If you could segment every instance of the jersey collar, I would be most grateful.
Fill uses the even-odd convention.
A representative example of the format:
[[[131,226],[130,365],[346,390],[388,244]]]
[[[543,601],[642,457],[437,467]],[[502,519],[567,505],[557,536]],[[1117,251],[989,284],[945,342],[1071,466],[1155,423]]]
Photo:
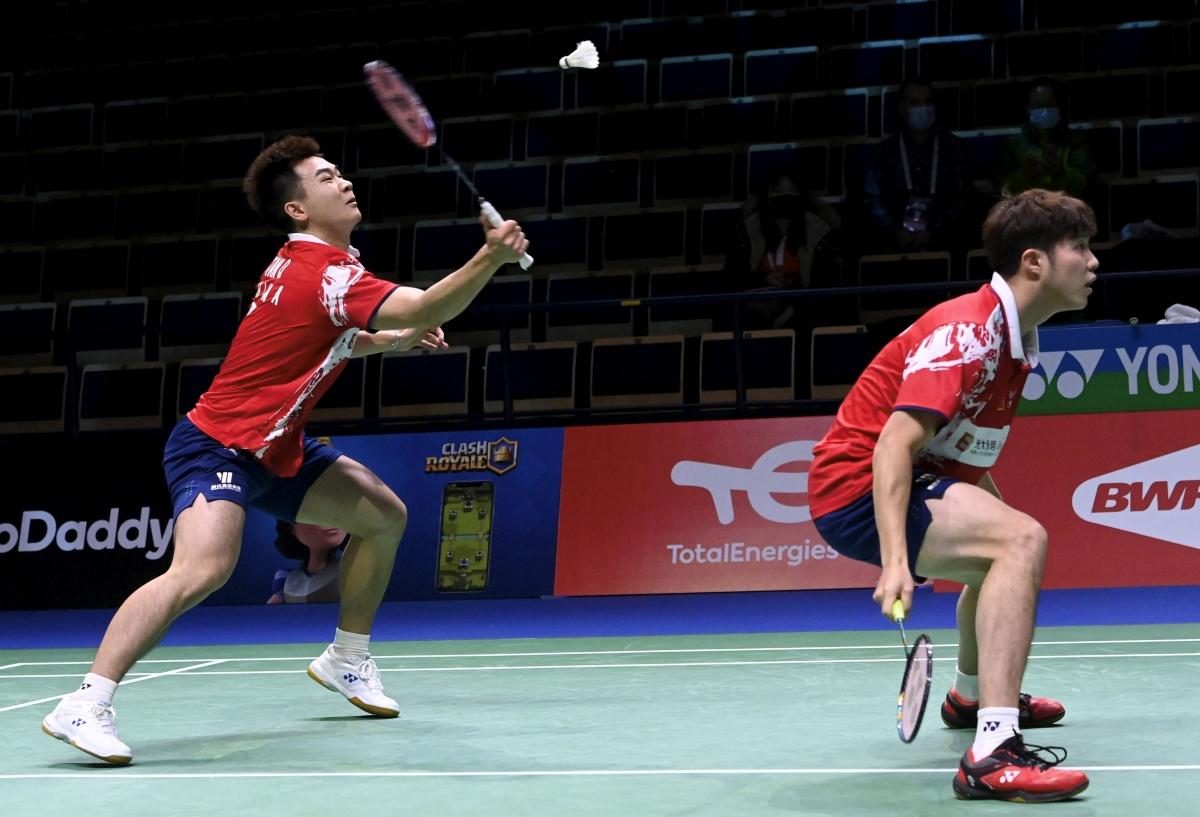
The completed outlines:
[[[329,246],[334,246],[327,242],[311,234],[299,232],[288,233],[288,241],[304,241],[322,244]],[[360,258],[360,251],[352,245],[349,245],[348,250],[349,254],[355,258]]]
[[[1038,335],[1036,327],[1024,336],[1020,335],[1020,322],[1014,296],[1010,287],[1003,277],[994,272],[989,284],[1000,300],[1004,314],[1010,341],[1011,353],[1014,359],[1022,360],[1032,368],[1038,364]]]

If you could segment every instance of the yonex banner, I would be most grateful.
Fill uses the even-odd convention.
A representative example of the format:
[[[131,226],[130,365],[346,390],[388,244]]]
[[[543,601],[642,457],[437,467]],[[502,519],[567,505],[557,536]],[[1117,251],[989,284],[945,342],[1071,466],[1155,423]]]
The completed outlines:
[[[1174,411],[1055,417],[1032,417],[1019,420],[993,475],[1006,502],[1036,518],[1049,532],[1049,550],[1044,587],[1096,587],[1200,584],[1200,410]]]
[[[596,595],[852,587],[873,587],[879,569],[841,556],[824,542],[812,524],[807,503],[807,469],[813,447],[831,423],[831,418],[788,418],[575,428],[566,429],[555,593],[567,595]]]
[[[1134,326],[1115,324],[1043,328],[1039,333],[1039,364],[1027,379],[1019,408],[1021,415],[1069,414],[1128,411],[1164,410],[1200,407],[1200,324],[1182,324]]]

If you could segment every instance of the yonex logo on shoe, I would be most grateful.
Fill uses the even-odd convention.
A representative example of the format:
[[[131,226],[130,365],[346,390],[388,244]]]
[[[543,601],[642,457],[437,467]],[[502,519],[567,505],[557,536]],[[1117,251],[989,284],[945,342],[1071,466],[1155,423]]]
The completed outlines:
[[[75,718],[70,725],[78,727],[83,725],[87,722],[81,718]]]
[[[210,486],[210,491],[231,490],[237,492],[242,492],[241,486],[233,484],[233,472],[217,472],[217,476],[219,483]]]
[[[91,687],[92,685],[93,684],[86,682],[82,682],[80,688],[81,690],[85,690]]]
[[[351,673],[348,673],[343,676],[346,681],[351,684],[355,683],[359,680],[358,676]]]
[[[984,727],[984,731],[997,731],[999,727],[999,722],[989,721],[985,721]]]
[[[1010,783],[1018,777],[1021,771],[1017,770],[1008,770],[1001,775],[1000,782],[1005,783]]]

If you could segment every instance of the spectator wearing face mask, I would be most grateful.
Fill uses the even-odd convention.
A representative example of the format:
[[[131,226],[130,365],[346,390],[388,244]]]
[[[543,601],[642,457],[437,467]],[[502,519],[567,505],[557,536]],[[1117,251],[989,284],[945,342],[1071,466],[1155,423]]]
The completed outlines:
[[[1028,117],[1020,132],[1007,142],[1000,168],[1001,186],[1013,195],[1028,189],[1038,188],[1064,191],[1075,197],[1087,197],[1095,168],[1084,134],[1069,129],[1061,108],[1055,82],[1042,77],[1031,84],[1026,109]]]
[[[900,131],[881,142],[864,175],[863,203],[865,220],[872,233],[873,250],[883,252],[911,252],[958,247],[957,231],[965,217],[971,193],[969,170],[963,143],[939,120],[933,87],[923,79],[905,81],[900,89],[898,107],[902,122]]]
[[[836,245],[840,220],[836,210],[799,186],[792,171],[780,170],[771,174],[761,190],[747,201],[741,226],[737,231],[726,262],[726,272],[733,289],[745,291],[800,289],[840,285],[840,252]],[[778,328],[792,321],[801,302],[757,301],[746,303],[744,314],[744,328]]]

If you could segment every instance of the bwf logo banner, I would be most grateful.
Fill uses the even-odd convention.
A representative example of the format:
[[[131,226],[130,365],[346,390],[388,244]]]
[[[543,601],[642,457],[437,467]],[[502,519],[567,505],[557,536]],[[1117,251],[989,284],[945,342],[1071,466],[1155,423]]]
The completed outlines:
[[[1200,501],[1200,445],[1195,445],[1087,480],[1075,489],[1072,499],[1072,506],[1077,516],[1087,522],[1199,549],[1200,543],[1196,536],[1197,506]]]

